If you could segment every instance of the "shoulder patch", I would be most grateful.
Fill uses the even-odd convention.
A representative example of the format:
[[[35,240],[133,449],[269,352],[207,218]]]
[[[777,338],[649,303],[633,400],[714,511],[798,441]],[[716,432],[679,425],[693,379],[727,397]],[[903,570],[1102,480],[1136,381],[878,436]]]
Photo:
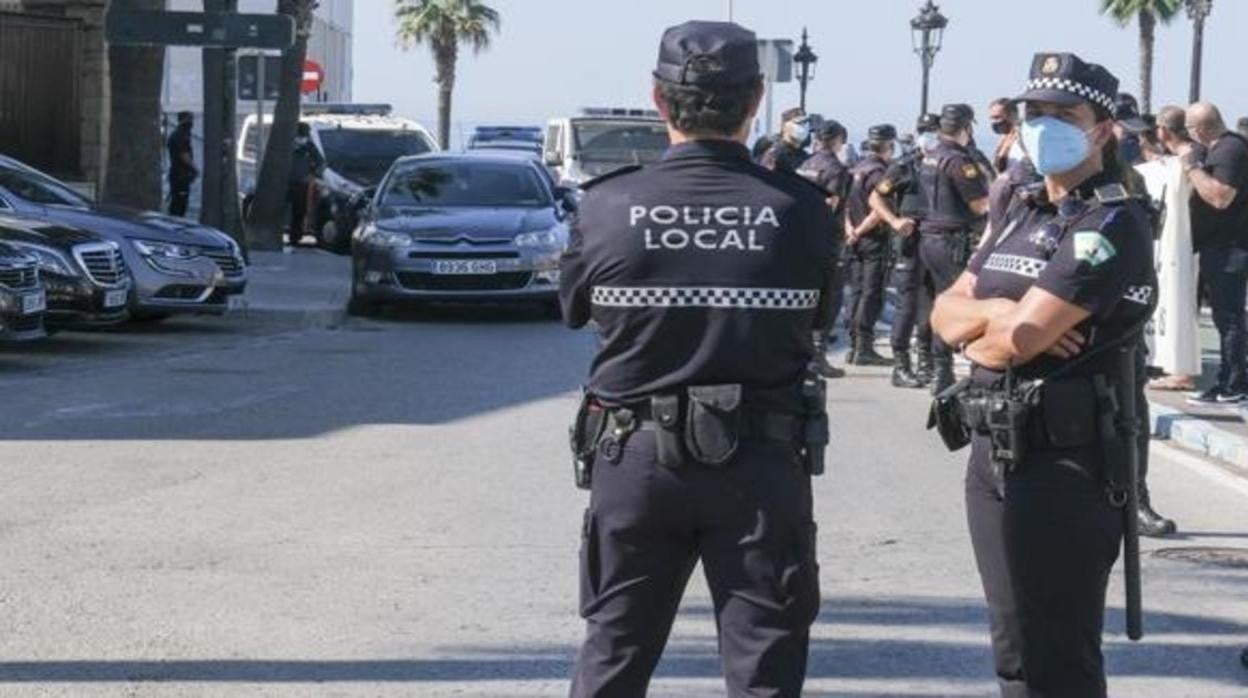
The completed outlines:
[[[619,168],[593,179],[586,181],[579,186],[583,191],[587,191],[592,188],[612,179],[639,171],[643,169],[643,165],[627,165]]]
[[[895,183],[889,178],[885,178],[876,186],[876,191],[882,195],[886,196],[891,194],[895,187]]]
[[[979,178],[982,173],[978,165],[971,163],[967,163],[962,166],[962,173],[966,179],[971,180]]]
[[[1118,254],[1115,246],[1103,235],[1098,231],[1080,231],[1074,233],[1073,240],[1074,255],[1077,261],[1096,267],[1114,258]]]

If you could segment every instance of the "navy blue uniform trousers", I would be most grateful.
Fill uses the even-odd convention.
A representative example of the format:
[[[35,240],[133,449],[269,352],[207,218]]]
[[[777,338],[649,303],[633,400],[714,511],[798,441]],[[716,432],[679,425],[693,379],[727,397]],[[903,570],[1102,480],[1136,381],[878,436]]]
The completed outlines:
[[[1100,445],[1082,449],[1031,451],[1020,468],[1002,477],[992,462],[987,437],[975,436],[966,477],[966,506],[970,535],[987,602],[996,672],[1003,698],[1105,698],[1106,684],[1101,646],[1107,584],[1122,541],[1122,511],[1110,505],[1104,484],[1088,473],[1099,472]]]
[[[803,690],[810,630],[820,604],[810,479],[798,462],[794,445],[771,441],[743,441],[736,457],[722,470],[693,464],[677,469],[657,465],[653,432],[641,431],[629,436],[617,465],[599,455],[594,470],[591,500],[584,517],[581,553],[581,613],[587,622],[587,635],[579,656],[570,695],[576,698],[636,698],[643,696],[665,645],[684,590],[696,562],[702,562],[713,601],[723,671],[730,696],[799,698]]]

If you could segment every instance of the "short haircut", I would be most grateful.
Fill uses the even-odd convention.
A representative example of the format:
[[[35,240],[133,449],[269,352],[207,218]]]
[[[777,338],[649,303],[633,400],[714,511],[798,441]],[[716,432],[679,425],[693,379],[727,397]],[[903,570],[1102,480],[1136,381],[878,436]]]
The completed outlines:
[[[311,136],[311,129],[310,125],[306,122],[299,122],[297,126],[297,135],[302,136]]]
[[[176,116],[177,121],[178,123],[189,122],[194,120],[194,114],[189,111],[179,111]]]
[[[1183,108],[1171,105],[1162,108],[1156,116],[1156,123],[1158,127],[1164,128],[1168,131],[1180,137],[1187,138],[1186,119],[1186,113]]]
[[[1003,97],[993,100],[990,104],[990,109],[998,106],[1003,108],[1008,116],[1015,118],[1019,116],[1018,103],[1012,99]]]
[[[662,80],[656,80],[659,97],[669,116],[671,125],[681,133],[730,136],[739,132],[749,118],[751,107],[763,88],[761,78],[735,85],[711,88],[670,83]]]

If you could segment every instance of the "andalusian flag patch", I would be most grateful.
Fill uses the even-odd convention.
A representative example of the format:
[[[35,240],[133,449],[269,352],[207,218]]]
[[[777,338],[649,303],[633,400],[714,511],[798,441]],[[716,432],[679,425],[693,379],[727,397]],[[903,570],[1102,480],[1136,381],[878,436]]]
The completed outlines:
[[[1083,231],[1074,233],[1074,257],[1081,262],[1085,262],[1094,267],[1104,263],[1116,256],[1117,252],[1113,244],[1098,231]]]

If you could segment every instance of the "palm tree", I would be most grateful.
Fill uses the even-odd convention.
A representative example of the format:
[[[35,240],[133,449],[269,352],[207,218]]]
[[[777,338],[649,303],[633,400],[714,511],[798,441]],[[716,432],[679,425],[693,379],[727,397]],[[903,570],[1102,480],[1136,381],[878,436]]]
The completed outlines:
[[[165,47],[108,46],[110,109],[109,141],[102,199],[107,202],[147,210],[159,210],[162,204],[161,167],[162,157],[161,120],[161,95],[164,67]],[[154,11],[165,10],[165,0],[132,0],[128,9]]]
[[[449,147],[451,120],[451,105],[460,43],[469,44],[476,54],[490,45],[491,35],[500,29],[500,17],[497,11],[477,0],[395,0],[395,15],[398,21],[397,35],[402,48],[409,49],[416,44],[429,44],[436,66],[435,82],[438,86],[439,140],[443,150]]]
[[[1121,26],[1127,26],[1133,20],[1138,20],[1140,52],[1140,91],[1139,100],[1143,113],[1151,113],[1151,96],[1156,23],[1168,24],[1182,8],[1184,0],[1101,0],[1101,14],[1107,14]]]
[[[1187,12],[1193,24],[1193,40],[1189,97],[1189,102],[1194,103],[1200,100],[1204,31],[1206,21],[1212,9],[1212,0],[1186,0]]]
[[[313,26],[313,13],[318,0],[278,0],[278,14],[293,17],[296,29],[294,46],[282,52],[279,77],[280,83],[278,99],[276,103],[257,182],[255,198],[247,219],[247,241],[250,249],[276,251],[282,248],[282,227],[285,217],[289,173],[291,168],[295,137],[301,109],[301,85],[308,41]]]

